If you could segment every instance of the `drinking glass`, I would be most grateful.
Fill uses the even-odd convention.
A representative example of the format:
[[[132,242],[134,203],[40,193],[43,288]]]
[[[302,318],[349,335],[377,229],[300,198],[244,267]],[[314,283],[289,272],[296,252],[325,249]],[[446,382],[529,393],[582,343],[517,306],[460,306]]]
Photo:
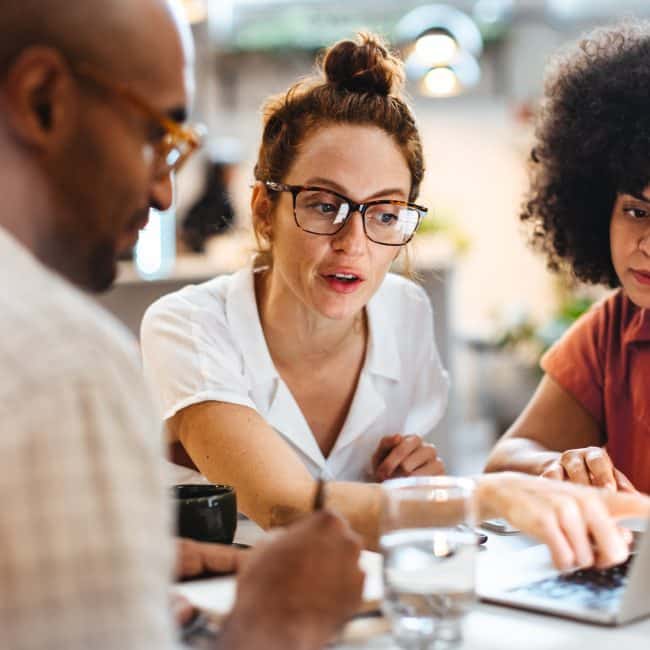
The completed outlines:
[[[448,477],[413,477],[387,481],[382,484],[383,492],[380,543],[383,560],[384,598],[382,608],[391,625],[393,636],[400,647],[410,650],[450,648],[460,643],[462,636],[462,620],[475,599],[475,569],[478,538],[473,528],[476,521],[474,494],[474,484],[471,480]]]

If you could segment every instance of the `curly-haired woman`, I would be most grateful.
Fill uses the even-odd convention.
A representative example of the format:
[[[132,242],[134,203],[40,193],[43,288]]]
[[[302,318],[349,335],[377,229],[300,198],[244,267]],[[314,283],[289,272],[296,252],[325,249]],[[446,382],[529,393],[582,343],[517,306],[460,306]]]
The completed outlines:
[[[542,359],[545,375],[526,409],[494,449],[486,467],[488,471],[511,469],[615,489],[650,491],[650,22],[630,22],[596,30],[557,56],[550,64],[546,81],[545,96],[531,159],[532,185],[521,219],[532,227],[532,242],[548,256],[549,268],[569,270],[580,281],[608,286],[617,290],[582,317]]]

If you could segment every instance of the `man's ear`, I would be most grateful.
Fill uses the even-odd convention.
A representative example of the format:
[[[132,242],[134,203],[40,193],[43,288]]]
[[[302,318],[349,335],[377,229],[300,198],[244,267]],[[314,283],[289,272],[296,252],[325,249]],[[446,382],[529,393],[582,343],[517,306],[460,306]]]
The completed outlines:
[[[6,118],[15,136],[27,146],[42,150],[51,148],[66,139],[74,121],[72,113],[72,97],[75,89],[68,64],[59,52],[51,48],[43,47],[31,47],[21,53],[8,70],[3,89],[3,101]]]
[[[254,225],[256,225],[256,230],[270,240],[272,233],[272,219],[273,203],[270,198],[268,189],[262,182],[258,181],[254,185],[251,200],[251,209]]]

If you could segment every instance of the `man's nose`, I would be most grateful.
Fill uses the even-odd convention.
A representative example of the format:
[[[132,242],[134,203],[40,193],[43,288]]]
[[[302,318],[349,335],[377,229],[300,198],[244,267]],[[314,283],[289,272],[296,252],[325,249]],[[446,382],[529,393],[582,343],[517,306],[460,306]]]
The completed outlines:
[[[152,183],[150,194],[150,207],[163,211],[171,207],[173,200],[173,182],[171,172],[168,172],[154,179]]]

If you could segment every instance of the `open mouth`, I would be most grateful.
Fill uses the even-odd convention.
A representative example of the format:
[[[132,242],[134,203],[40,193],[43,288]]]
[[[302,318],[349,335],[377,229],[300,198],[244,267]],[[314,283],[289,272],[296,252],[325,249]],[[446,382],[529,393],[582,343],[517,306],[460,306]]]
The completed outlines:
[[[334,274],[329,274],[324,277],[330,279],[347,284],[351,284],[359,281],[362,279],[357,276],[353,274],[343,273],[336,273]]]
[[[332,291],[341,294],[348,294],[357,291],[366,279],[353,272],[343,271],[338,272],[330,273],[324,273],[320,276],[327,284]]]

